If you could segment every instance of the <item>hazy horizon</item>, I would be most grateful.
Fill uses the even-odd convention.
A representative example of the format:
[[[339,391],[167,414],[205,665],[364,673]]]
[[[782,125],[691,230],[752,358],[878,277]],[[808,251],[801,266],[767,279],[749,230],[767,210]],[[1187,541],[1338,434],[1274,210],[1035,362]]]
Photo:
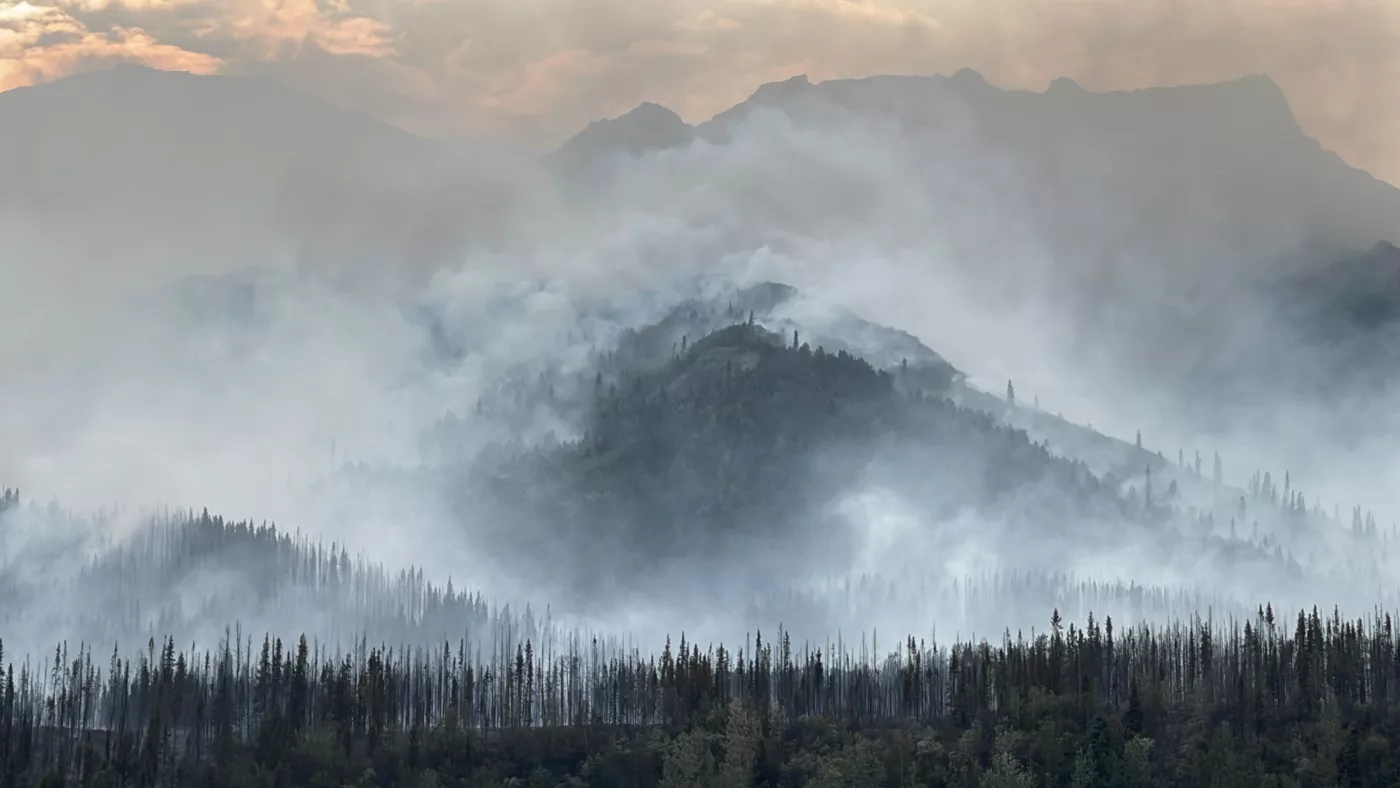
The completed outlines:
[[[579,12],[554,2],[460,7],[440,2],[345,1],[319,5],[308,0],[270,5],[248,0],[182,0],[154,3],[125,0],[5,1],[0,15],[0,92],[122,61],[193,72],[261,74],[423,135],[494,140],[541,152],[556,146],[594,120],[619,115],[646,101],[659,102],[693,124],[743,100],[760,85],[803,74],[818,82],[883,74],[949,74],[968,66],[1003,88],[1043,91],[1054,78],[1067,77],[1094,91],[1209,83],[1265,73],[1283,86],[1304,129],[1351,163],[1393,184],[1400,183],[1400,88],[1393,77],[1400,63],[1393,41],[1400,32],[1400,9],[1383,1],[1354,3],[1170,0],[1081,4],[1020,0],[1012,6],[903,0],[825,0],[808,4],[763,0],[670,0],[641,7],[618,1]]]

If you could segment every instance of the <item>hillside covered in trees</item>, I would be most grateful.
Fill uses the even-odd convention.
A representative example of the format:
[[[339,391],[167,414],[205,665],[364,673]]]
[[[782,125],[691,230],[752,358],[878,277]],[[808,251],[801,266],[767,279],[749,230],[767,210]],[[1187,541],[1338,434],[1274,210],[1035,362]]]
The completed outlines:
[[[1022,434],[1000,428],[982,414],[960,410],[943,400],[897,391],[895,376],[849,354],[784,341],[755,324],[738,324],[684,345],[675,358],[654,371],[627,372],[606,383],[601,372],[595,375],[593,401],[582,439],[561,446],[530,450],[479,465],[467,488],[474,508],[484,496],[498,507],[485,516],[519,534],[519,523],[537,523],[557,534],[579,534],[599,549],[621,549],[647,558],[697,560],[736,545],[810,544],[827,554],[843,550],[843,528],[832,528],[830,502],[815,491],[838,491],[858,483],[874,483],[914,464],[894,455],[917,450],[907,439],[917,440],[924,451],[943,451],[943,468],[924,463],[922,480],[959,488],[959,497],[945,500],[950,514],[959,505],[993,506],[1013,492],[1055,475],[1058,488],[1072,491],[1088,510],[1096,504],[1097,480],[1078,475],[1073,462],[1057,462]]]
[[[1025,400],[976,391],[945,359],[910,336],[846,314],[806,306],[794,289],[770,283],[748,288],[716,287],[662,309],[656,322],[586,340],[597,342],[583,367],[524,359],[514,375],[424,436],[440,460],[418,469],[346,466],[326,494],[342,499],[341,514],[355,519],[362,492],[383,487],[400,499],[443,498],[452,520],[431,535],[441,553],[458,546],[504,567],[529,596],[513,599],[466,571],[452,572],[457,594],[486,592],[492,603],[605,619],[630,605],[683,611],[691,629],[719,637],[779,621],[806,638],[869,627],[995,633],[1045,618],[1002,594],[955,592],[972,603],[945,604],[941,595],[970,581],[980,589],[1031,577],[1024,600],[1049,599],[1075,615],[1109,607],[1076,605],[1057,589],[1093,586],[1160,589],[1222,612],[1252,609],[1262,598],[1292,607],[1325,604],[1361,611],[1387,599],[1395,533],[1356,506],[1332,510],[1266,470],[1236,488],[1223,475],[1221,458],[1180,451],[1171,456],[1067,422]],[[92,536],[110,530],[102,516],[83,521],[8,494],[0,538],[13,560],[0,571],[14,598],[88,600],[62,606],[73,637],[104,641],[122,631],[210,640],[236,617],[251,628],[338,638],[354,630],[393,640],[441,637],[475,619],[464,610],[403,630],[388,589],[444,587],[445,575],[422,579],[422,569],[367,562],[357,547],[297,531],[300,524],[234,523],[196,513],[162,515],[115,548]],[[43,633],[56,605],[12,607],[33,629]],[[1136,614],[1126,605],[1112,607],[1120,622],[1163,621],[1165,610]],[[113,585],[125,591],[108,599],[98,590]],[[374,520],[392,528],[394,512]]]
[[[464,519],[480,525],[490,546],[555,593],[585,598],[618,592],[618,582],[595,568],[623,561],[632,567],[624,591],[658,593],[710,583],[721,569],[731,587],[772,588],[874,570],[887,573],[914,566],[926,576],[947,579],[978,570],[1013,569],[1191,588],[1252,603],[1282,587],[1299,590],[1287,604],[1303,605],[1321,590],[1329,603],[1367,605],[1388,572],[1390,531],[1357,513],[1350,528],[1290,483],[1263,472],[1244,488],[1226,484],[1219,466],[1203,471],[1199,454],[1174,458],[1077,427],[1032,406],[977,392],[936,352],[860,325],[864,345],[882,366],[843,348],[832,352],[793,326],[780,307],[792,295],[779,286],[769,285],[681,305],[654,324],[622,335],[615,348],[597,352],[593,368],[569,375],[544,370],[445,426],[435,441],[476,432],[475,424],[524,423],[547,412],[569,426],[574,438],[527,443],[515,438],[445,472]]]
[[[114,542],[108,514],[80,517],[0,493],[0,639],[0,779],[3,785],[111,785],[928,786],[1387,785],[1400,770],[1390,753],[1400,648],[1389,617],[1392,531],[1355,506],[1349,522],[1266,471],[1231,487],[1218,457],[1170,456],[1066,422],[1015,396],[983,393],[918,340],[853,317],[794,310],[792,289],[767,285],[683,301],[642,327],[599,336],[585,366],[524,363],[491,394],[445,419],[425,439],[438,459],[418,469],[342,468],[343,490],[385,487],[447,497],[462,538],[550,602],[532,606],[463,577],[439,578],[279,524],[232,521],[208,512],[160,512]],[[598,626],[631,607],[647,607],[665,623],[644,629]],[[1287,627],[1263,599],[1300,614]]]

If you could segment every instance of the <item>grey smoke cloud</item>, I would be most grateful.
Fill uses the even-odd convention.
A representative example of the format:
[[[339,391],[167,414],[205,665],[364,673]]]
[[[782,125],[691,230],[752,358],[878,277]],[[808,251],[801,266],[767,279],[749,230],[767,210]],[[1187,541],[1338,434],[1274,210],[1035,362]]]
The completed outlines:
[[[218,220],[173,213],[124,221],[99,211],[88,234],[58,231],[73,217],[60,205],[10,214],[12,257],[2,272],[10,369],[21,370],[3,389],[7,445],[6,479],[76,505],[128,501],[229,505],[266,517],[252,502],[327,464],[333,440],[343,458],[374,457],[413,461],[417,431],[450,409],[469,407],[481,386],[515,360],[550,349],[576,316],[575,307],[707,272],[784,281],[912,332],[993,391],[1009,376],[1073,418],[1129,435],[1155,407],[1151,391],[1123,403],[1130,381],[1094,359],[1109,336],[1086,335],[1073,319],[1075,290],[1101,261],[1057,248],[1045,232],[1067,215],[1092,242],[1143,253],[1138,235],[1162,232],[1161,216],[1143,214],[1093,177],[1047,204],[1024,168],[954,122],[941,133],[911,137],[883,121],[836,112],[838,121],[824,128],[804,126],[777,112],[755,112],[727,145],[696,144],[627,161],[580,193],[559,189],[536,161],[444,146],[365,170],[354,157],[271,171],[278,192],[249,192],[227,235],[208,236]],[[193,273],[236,270],[249,265],[268,267],[278,284],[258,296],[262,322],[252,337],[238,321],[208,324],[206,314],[143,314],[120,329],[106,327],[115,304]],[[476,350],[447,369],[422,361],[430,337],[400,312],[404,297],[436,302]],[[524,311],[493,313],[483,308],[485,286],[537,278],[554,283]],[[1167,267],[1146,264],[1123,268],[1120,292],[1158,299]],[[1115,151],[1088,142],[1066,147],[1060,167],[1114,166]],[[223,172],[257,172],[261,149],[253,147],[222,163]],[[1195,261],[1208,269],[1249,248],[1244,241]],[[1263,242],[1287,246],[1276,216],[1255,230]],[[1296,198],[1284,193],[1277,205],[1213,206],[1268,216]],[[213,184],[193,192],[231,204],[240,194]],[[1151,422],[1149,440],[1189,440]],[[1197,214],[1173,214],[1171,226],[1196,231]],[[1137,301],[1128,300],[1120,320],[1135,319]],[[78,355],[70,343],[105,341]],[[173,168],[156,151],[149,169]],[[1211,220],[1229,227],[1229,212]],[[275,136],[258,143],[276,150]]]
[[[234,517],[270,518],[314,530],[327,525],[391,565],[431,562],[437,576],[489,569],[481,557],[442,538],[461,526],[433,500],[388,494],[377,500],[303,497],[338,460],[412,468],[419,463],[419,432],[449,410],[464,410],[520,360],[547,356],[580,362],[589,344],[574,335],[590,306],[612,302],[620,314],[597,335],[652,318],[675,283],[699,272],[784,281],[915,334],[993,391],[1015,376],[1026,399],[1039,392],[1047,405],[1126,436],[1155,405],[1152,391],[1124,403],[1131,382],[1106,365],[1080,366],[1069,348],[1084,342],[1062,299],[1066,273],[1084,261],[1057,256],[1024,170],[965,133],[911,139],[886,123],[853,116],[823,130],[769,111],[752,116],[726,145],[697,144],[626,160],[581,194],[560,188],[534,161],[515,159],[497,166],[494,151],[435,150],[421,169],[367,172],[325,185],[326,171],[297,172],[289,181],[300,200],[273,204],[284,210],[237,217],[237,232],[207,240],[175,207],[109,246],[56,231],[71,219],[62,206],[12,215],[11,255],[0,274],[9,360],[0,397],[0,481],[81,509],[108,504],[206,506]],[[843,512],[869,541],[852,571],[870,570],[889,558],[890,544],[915,527],[903,502],[859,489]],[[182,310],[161,299],[165,288],[195,272],[222,273],[261,266],[250,301],[213,299]],[[951,572],[982,572],[1001,532],[973,517],[940,524],[956,549],[936,541],[920,548],[947,561]],[[1129,241],[1156,217],[1132,216],[1117,194],[1088,187],[1069,200],[1083,216],[1114,209],[1107,227]],[[1051,543],[1078,569],[1131,575],[1152,557],[1143,546],[1089,556]],[[404,307],[419,301],[437,308],[462,356],[446,360],[434,354],[432,333]],[[1126,268],[1124,292],[1154,296],[1159,271]],[[1164,582],[1216,569],[1159,566]],[[392,217],[439,216],[441,224],[407,224],[380,220]],[[471,233],[419,233],[459,219]],[[322,265],[341,252],[356,256],[355,266]],[[1289,409],[1278,420],[1317,434]],[[253,155],[227,163],[231,171],[256,164]],[[663,292],[657,302],[633,295],[648,288]],[[1300,437],[1293,451],[1323,453]],[[317,239],[317,254],[300,253],[307,238]],[[399,245],[427,238],[410,256]],[[1232,456],[1231,473],[1246,473]]]

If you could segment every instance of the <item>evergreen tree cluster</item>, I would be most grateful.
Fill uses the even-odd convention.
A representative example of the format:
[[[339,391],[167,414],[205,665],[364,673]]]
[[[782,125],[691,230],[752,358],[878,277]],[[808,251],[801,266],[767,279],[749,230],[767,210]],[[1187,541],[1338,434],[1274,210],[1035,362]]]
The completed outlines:
[[[1151,544],[1161,563],[1218,583],[1211,592],[1238,594],[1246,581],[1255,588],[1301,587],[1306,576],[1347,592],[1335,601],[1363,604],[1393,574],[1384,532],[1356,529],[1356,539],[1341,540],[1328,517],[1292,488],[1283,502],[1267,485],[1238,494],[1224,485],[1219,455],[1209,477],[1202,473],[1200,456],[1181,469],[1156,456],[1129,476],[1092,472],[1085,461],[1052,451],[1049,443],[981,408],[956,404],[942,388],[927,389],[905,364],[886,371],[842,350],[832,353],[746,320],[695,339],[684,335],[663,363],[596,371],[579,439],[545,446],[503,447],[476,464],[453,489],[464,517],[484,526],[491,550],[515,564],[546,567],[537,582],[555,584],[552,593],[595,594],[606,584],[590,567],[623,561],[635,567],[632,580],[701,582],[716,562],[764,581],[770,568],[743,568],[743,555],[761,553],[761,545],[784,544],[792,563],[839,574],[849,569],[832,560],[857,549],[833,503],[847,492],[873,487],[893,490],[937,530],[941,521],[971,513],[1003,529],[1007,546],[1038,540],[1087,553]],[[1025,570],[1060,571],[1057,558]],[[1308,604],[1307,594],[1288,603]]]
[[[526,640],[560,639],[581,625],[568,609],[547,608],[538,616],[530,605],[490,598],[447,581],[436,583],[415,567],[391,571],[363,555],[267,525],[230,521],[206,512],[158,516],[119,545],[108,547],[71,575],[43,574],[35,578],[0,572],[6,604],[0,606],[0,633],[22,653],[33,653],[57,635],[71,642],[126,644],[171,636],[181,643],[216,641],[231,621],[244,630],[268,631],[289,639],[301,632],[320,642],[343,642],[354,637],[421,647],[466,631],[485,648],[512,648]],[[819,639],[834,631],[858,631],[873,624],[894,631],[918,622],[940,631],[971,632],[1034,627],[1040,618],[1035,612],[1048,603],[1075,618],[1096,610],[1124,623],[1164,622],[1209,609],[1220,615],[1246,615],[1250,608],[1233,598],[1191,589],[1083,579],[1057,572],[1006,570],[970,577],[929,571],[830,578],[814,583],[778,585],[727,598],[723,587],[710,587],[704,598],[739,602],[707,636],[718,637],[780,621],[804,639]],[[1377,595],[1380,604],[1400,605],[1400,595]]]
[[[739,323],[689,343],[658,370],[631,372],[610,383],[597,376],[591,417],[581,439],[558,446],[492,454],[457,490],[464,516],[500,525],[500,538],[491,548],[508,553],[513,547],[535,555],[541,546],[564,539],[560,557],[573,556],[580,567],[621,555],[638,557],[670,574],[675,567],[664,559],[714,557],[749,535],[840,534],[830,526],[829,495],[849,488],[882,462],[903,488],[923,495],[932,476],[943,477],[940,512],[973,506],[990,512],[999,506],[1029,510],[1022,491],[1050,487],[1085,512],[1116,516],[1123,502],[1077,462],[1060,458],[982,412],[958,407],[944,398],[898,385],[898,373],[880,370],[844,351],[832,353],[770,333],[757,324]]]
[[[43,662],[6,663],[0,683],[0,775],[8,785],[338,785],[345,784],[566,785],[1090,785],[1389,785],[1400,776],[1400,762],[1389,743],[1400,731],[1400,640],[1387,613],[1354,620],[1302,610],[1291,623],[1264,606],[1249,619],[1224,624],[1194,618],[1167,626],[1115,628],[1111,618],[1067,625],[1056,610],[1045,632],[943,646],[910,636],[890,643],[795,645],[784,631],[731,648],[668,641],[656,655],[578,637],[482,654],[461,640],[430,648],[357,644],[344,650],[299,638],[294,646],[267,636],[258,645],[229,635],[210,650],[180,649],[168,638],[132,660],[115,651],[105,665],[88,648],[60,645]]]

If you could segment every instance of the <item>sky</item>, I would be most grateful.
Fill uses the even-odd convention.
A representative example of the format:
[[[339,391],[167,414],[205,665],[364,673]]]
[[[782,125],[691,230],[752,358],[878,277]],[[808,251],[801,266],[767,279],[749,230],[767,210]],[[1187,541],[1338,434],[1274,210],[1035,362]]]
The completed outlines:
[[[1353,164],[1400,185],[1400,13],[1400,3],[1386,0],[0,0],[0,91],[123,62],[203,73],[252,73],[271,76],[336,103],[371,113],[419,134],[504,141],[534,150],[552,148],[592,120],[620,115],[643,101],[658,102],[696,123],[744,99],[760,84],[804,73],[815,81],[880,74],[948,74],[971,66],[1000,87],[1042,90],[1056,77],[1069,76],[1091,91],[1206,82],[1264,72],[1283,86],[1304,129]]]

